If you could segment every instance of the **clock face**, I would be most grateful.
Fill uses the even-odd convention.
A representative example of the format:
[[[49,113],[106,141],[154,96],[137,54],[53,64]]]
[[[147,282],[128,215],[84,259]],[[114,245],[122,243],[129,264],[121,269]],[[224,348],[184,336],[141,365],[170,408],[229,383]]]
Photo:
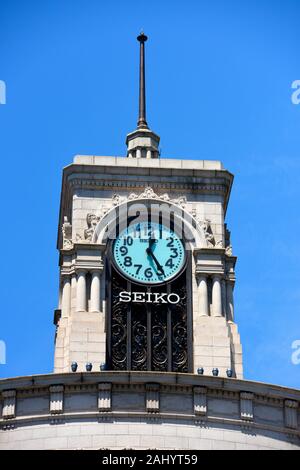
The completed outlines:
[[[184,264],[185,256],[184,247],[180,239],[174,231],[161,224],[146,221],[131,225],[122,231],[114,243],[113,248],[113,254],[116,265],[121,272],[129,278],[137,282],[147,284],[152,284],[164,282],[169,280],[179,273]]]

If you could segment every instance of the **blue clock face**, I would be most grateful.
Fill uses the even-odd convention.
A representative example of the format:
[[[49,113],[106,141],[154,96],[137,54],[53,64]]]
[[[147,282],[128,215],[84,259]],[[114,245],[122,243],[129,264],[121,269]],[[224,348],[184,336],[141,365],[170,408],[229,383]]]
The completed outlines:
[[[161,224],[149,222],[145,221],[131,225],[122,231],[114,243],[113,248],[113,254],[115,262],[119,270],[130,279],[139,283],[152,284],[164,282],[169,280],[179,273],[184,264],[185,256],[184,247],[180,239],[174,231]]]

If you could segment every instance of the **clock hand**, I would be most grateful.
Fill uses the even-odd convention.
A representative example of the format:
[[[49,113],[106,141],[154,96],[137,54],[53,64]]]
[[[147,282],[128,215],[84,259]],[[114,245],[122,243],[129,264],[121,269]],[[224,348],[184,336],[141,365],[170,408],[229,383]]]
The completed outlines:
[[[152,234],[151,234],[148,241],[149,248],[151,251],[152,246],[156,241],[156,239],[151,237]]]
[[[150,248],[147,248],[146,250],[147,254],[151,256],[153,259],[157,267],[158,271],[160,271],[164,276],[165,274],[164,270],[163,268],[158,261],[154,254]]]

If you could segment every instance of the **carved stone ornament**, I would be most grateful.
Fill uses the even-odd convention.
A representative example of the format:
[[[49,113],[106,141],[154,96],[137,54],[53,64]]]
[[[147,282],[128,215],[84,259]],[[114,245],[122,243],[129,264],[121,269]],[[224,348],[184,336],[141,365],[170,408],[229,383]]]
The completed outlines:
[[[232,246],[233,245],[230,245],[225,248],[225,252],[226,256],[232,257],[231,256],[233,255]]]
[[[204,233],[205,239],[208,247],[214,247],[216,246],[216,242],[211,226],[210,220],[206,219],[203,220],[205,221],[200,221],[199,223]]]
[[[130,193],[127,197],[123,197],[118,194],[114,194],[112,198],[112,205],[115,206],[127,201],[130,201],[138,199],[155,199],[160,201],[169,202],[177,205],[183,208],[186,206],[187,201],[185,196],[181,196],[175,199],[170,198],[167,193],[160,195],[154,192],[153,188],[147,186],[141,194],[134,193]]]
[[[63,242],[63,249],[69,250],[67,249],[72,249],[73,245],[72,240],[72,226],[68,221],[68,219],[65,215],[64,220],[64,222],[62,226]]]
[[[196,223],[201,227],[204,233],[205,238],[207,247],[212,248],[212,247],[217,248],[223,248],[223,243],[222,239],[216,240],[212,230],[211,223],[209,219],[205,219],[203,220],[198,217],[195,208],[190,211],[191,216],[195,219]]]
[[[227,227],[226,223],[225,226],[225,254],[228,256],[232,256],[233,254],[233,252],[230,238],[230,234],[231,234]]]
[[[84,231],[84,239],[87,241],[91,242],[96,227],[100,219],[101,218],[92,213],[88,213],[86,219],[87,227]]]

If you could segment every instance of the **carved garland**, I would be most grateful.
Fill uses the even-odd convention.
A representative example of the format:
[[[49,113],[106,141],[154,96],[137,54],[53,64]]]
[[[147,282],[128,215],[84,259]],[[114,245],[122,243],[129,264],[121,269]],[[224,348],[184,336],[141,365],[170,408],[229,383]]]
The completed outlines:
[[[185,196],[173,199],[166,193],[159,195],[149,186],[147,186],[144,191],[139,194],[133,192],[126,196],[122,196],[118,194],[113,194],[111,201],[111,206],[114,207],[118,206],[123,203],[135,200],[146,199],[153,199],[174,204],[178,206],[182,209],[186,208],[187,200]],[[221,239],[216,240],[211,225],[211,221],[207,219],[202,220],[197,217],[196,211],[193,209],[189,212],[195,221],[201,228],[205,237],[207,247],[214,248],[224,247]],[[95,229],[100,220],[102,220],[109,210],[110,209],[106,208],[102,210],[100,217],[93,213],[88,213],[86,219],[87,227],[83,233],[83,237],[77,233],[76,236],[76,242],[80,242],[82,241],[91,243]],[[73,249],[72,232],[72,226],[65,216],[63,227],[62,225],[63,239],[63,249]],[[225,245],[225,254],[228,256],[232,256],[232,247],[230,243],[230,233],[226,228]]]

